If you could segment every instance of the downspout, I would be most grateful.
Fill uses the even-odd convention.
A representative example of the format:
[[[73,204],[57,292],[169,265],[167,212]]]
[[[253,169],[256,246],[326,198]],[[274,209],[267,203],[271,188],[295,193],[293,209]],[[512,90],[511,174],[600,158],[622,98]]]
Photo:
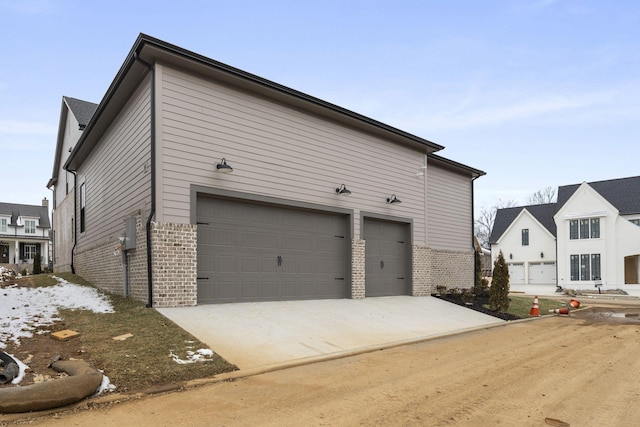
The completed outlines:
[[[471,200],[472,204],[471,208],[472,242],[472,246],[474,253],[474,258],[473,262],[474,268],[474,288],[475,286],[475,281],[478,276],[476,257],[479,256],[475,247],[475,242],[474,238],[475,234],[475,215],[474,202],[475,198],[474,193],[474,181],[481,176],[472,177],[471,184]]]
[[[150,151],[151,163],[150,167],[151,173],[151,208],[146,223],[147,268],[148,292],[148,299],[147,308],[153,307],[153,284],[152,263],[151,230],[151,223],[155,214],[156,204],[156,175],[155,156],[156,134],[155,130],[156,126],[155,121],[156,114],[155,107],[155,70],[154,66],[140,58],[138,52],[134,52],[134,58],[150,70],[150,128]]]
[[[74,225],[73,229],[74,243],[71,252],[71,271],[74,275],[76,273],[75,269],[74,260],[74,253],[76,248],[77,242],[77,215],[76,217],[77,209],[77,172],[73,171],[68,171],[73,174],[74,178],[74,206],[73,225]]]

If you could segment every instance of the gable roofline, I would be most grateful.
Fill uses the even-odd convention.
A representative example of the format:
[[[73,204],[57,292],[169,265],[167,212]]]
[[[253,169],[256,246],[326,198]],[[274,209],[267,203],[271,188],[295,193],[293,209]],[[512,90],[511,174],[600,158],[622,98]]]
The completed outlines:
[[[557,232],[554,216],[559,208],[557,203],[544,204],[521,206],[498,209],[496,215],[489,242],[491,244],[498,243],[501,238],[510,228],[515,221],[521,214],[522,210],[526,210],[552,237],[556,238]]]
[[[554,221],[560,218],[560,214],[571,201],[577,195],[580,188],[584,188],[588,191],[592,193],[596,199],[600,199],[605,205],[607,205],[618,214],[620,213],[618,209],[612,204],[601,194],[592,187],[589,183],[584,182],[578,186],[575,190],[574,189],[568,199],[565,201],[563,205],[559,207],[554,217]],[[588,216],[598,215],[603,212],[586,211],[585,213],[584,211],[577,214],[569,215],[565,215],[564,218],[566,219],[576,217],[574,218],[578,218]]]
[[[17,223],[17,218],[25,216],[28,217],[35,217],[40,219],[38,228],[51,228],[49,217],[48,207],[40,205],[30,205],[10,203],[0,202],[0,214],[8,216],[11,216],[11,222],[10,226],[22,226]]]
[[[539,225],[542,230],[546,232],[549,236],[555,239],[556,237],[555,233],[553,233],[543,224],[539,220],[529,209],[533,206],[523,207],[518,215],[511,222],[507,228],[502,234],[496,241],[495,243],[500,243],[500,240],[512,229],[515,224],[522,216],[527,215],[537,224]]]
[[[64,141],[64,136],[66,128],[65,124],[69,112],[71,112],[76,119],[81,130],[85,128],[98,105],[94,103],[70,97],[64,96],[62,98],[60,115],[53,168],[51,177],[46,186],[48,189],[57,184],[58,174],[63,153],[62,148]]]
[[[462,172],[466,174],[470,174],[473,179],[486,175],[486,172],[454,161],[432,153],[428,153],[427,156],[428,160],[432,160],[444,165],[445,165],[449,168],[454,170],[458,172]]]
[[[77,169],[91,151],[108,125],[101,117],[114,117],[119,110],[116,105],[123,105],[128,98],[128,94],[147,77],[149,70],[136,59],[137,57],[152,65],[158,62],[170,64],[202,74],[212,76],[236,85],[241,84],[247,85],[254,91],[305,107],[312,111],[377,133],[381,133],[395,141],[417,145],[430,153],[444,149],[441,145],[432,142],[360,114],[312,96],[174,45],[148,35],[141,32],[133,46],[97,108],[78,143],[65,163],[64,168],[73,171]]]
[[[618,210],[620,215],[640,214],[640,176],[630,177],[576,184],[562,186],[558,188],[558,202],[560,206],[565,205],[581,185],[586,184],[594,190],[609,203]]]

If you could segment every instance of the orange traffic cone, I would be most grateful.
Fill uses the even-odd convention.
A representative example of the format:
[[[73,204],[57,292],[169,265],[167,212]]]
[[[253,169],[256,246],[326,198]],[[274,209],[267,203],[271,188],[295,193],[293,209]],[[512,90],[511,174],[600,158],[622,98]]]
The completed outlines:
[[[530,311],[530,316],[540,316],[538,301],[538,297],[536,296],[535,296],[532,307]]]
[[[580,301],[573,299],[571,299],[569,303],[573,308],[579,308],[581,303],[580,302]]]
[[[551,313],[553,313],[557,315],[566,315],[568,316],[570,311],[569,308],[565,307],[566,308],[554,309],[548,311]]]

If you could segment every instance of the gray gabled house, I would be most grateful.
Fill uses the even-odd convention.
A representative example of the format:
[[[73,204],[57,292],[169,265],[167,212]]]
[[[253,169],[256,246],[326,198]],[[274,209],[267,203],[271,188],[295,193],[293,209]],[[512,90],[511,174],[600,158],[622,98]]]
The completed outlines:
[[[471,287],[474,279],[473,220],[473,181],[485,173],[435,154],[445,147],[338,106],[141,33],[97,109],[68,154],[65,146],[56,152],[56,161],[62,167],[50,183],[58,195],[62,177],[74,177],[74,209],[62,220],[74,227],[72,240],[56,245],[57,260],[68,259],[73,270],[104,289],[146,300],[152,306],[180,306],[207,303],[332,298],[357,298],[390,295],[429,295],[436,285]]]

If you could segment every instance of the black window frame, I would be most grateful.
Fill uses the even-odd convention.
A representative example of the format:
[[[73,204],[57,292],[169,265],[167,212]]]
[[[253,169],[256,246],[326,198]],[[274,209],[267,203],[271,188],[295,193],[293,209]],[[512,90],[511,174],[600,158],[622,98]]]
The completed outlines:
[[[529,246],[529,229],[522,229],[522,246]]]
[[[80,189],[80,231],[81,233],[85,231],[86,230],[85,217],[86,195],[86,190],[85,183],[82,183]]]

